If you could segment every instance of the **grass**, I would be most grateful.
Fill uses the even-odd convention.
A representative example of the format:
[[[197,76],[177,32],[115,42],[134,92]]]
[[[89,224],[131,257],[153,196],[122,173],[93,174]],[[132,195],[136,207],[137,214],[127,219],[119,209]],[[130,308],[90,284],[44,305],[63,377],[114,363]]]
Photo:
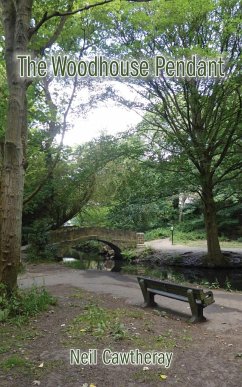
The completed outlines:
[[[115,340],[121,340],[125,338],[127,334],[124,324],[120,321],[119,317],[120,309],[113,310],[109,310],[105,308],[100,307],[92,303],[91,303],[85,307],[84,312],[80,316],[76,317],[71,325],[68,330],[72,337],[77,337],[84,336],[88,333],[97,338],[102,338],[110,334]]]
[[[60,369],[63,362],[62,360],[50,360],[46,361],[43,368],[39,367],[40,363],[40,359],[31,360],[33,356],[29,354],[29,348],[36,345],[36,339],[46,336],[44,332],[39,330],[30,322],[16,327],[12,320],[8,320],[7,322],[0,324],[0,337],[4,337],[4,341],[0,343],[0,368],[3,373],[10,375],[13,377],[18,374],[29,376],[33,378],[40,378],[50,370],[55,369]]]
[[[47,310],[50,305],[56,305],[56,299],[47,292],[45,288],[39,288],[33,287],[29,290],[25,291],[21,290],[18,290],[8,299],[7,294],[3,285],[0,285],[0,322],[10,321],[15,324],[20,325],[28,320],[30,316],[36,315],[38,313]]]
[[[180,227],[174,227],[174,233],[173,235],[174,239],[174,243],[184,243],[188,241],[192,241],[203,240],[205,239],[205,232],[203,231],[184,231],[180,229],[178,228]],[[166,227],[164,228],[160,228],[146,232],[145,235],[145,240],[147,240],[169,238],[171,237],[171,232],[170,228]]]
[[[28,368],[32,366],[32,363],[28,360],[21,357],[17,355],[14,355],[3,361],[0,364],[3,370],[8,371],[13,368],[17,367],[22,368]]]
[[[110,302],[105,298],[98,299],[91,295],[82,290],[74,292],[71,298],[82,300],[78,316],[70,321],[68,326],[60,331],[60,335],[56,339],[62,348],[78,348],[84,349],[96,348],[100,349],[107,348],[118,351],[139,348],[142,352],[155,350],[159,351],[173,351],[175,347],[186,348],[190,347],[192,340],[189,329],[181,329],[177,331],[176,327],[172,329],[169,320],[159,319],[152,310],[147,312],[142,309],[121,305],[115,301]],[[32,354],[31,347],[41,348],[41,341],[35,339],[45,335],[45,331],[31,322],[18,328],[9,322],[0,325],[0,336],[4,337],[4,343],[0,344],[1,357],[0,364],[2,374],[6,379],[10,377],[14,380],[40,380],[42,385],[42,378],[46,378],[54,373],[64,375],[67,369],[67,361],[59,360],[44,360],[44,367],[40,367],[38,349]],[[146,371],[135,367],[130,378],[133,382],[152,381],[157,385],[164,380],[160,376],[167,373],[163,367],[151,367]],[[83,373],[80,369],[80,378]],[[47,341],[47,351],[49,350]],[[77,379],[73,379],[74,384]],[[46,349],[44,346],[41,351]]]
[[[5,343],[4,344],[0,346],[0,354],[2,354],[8,352],[11,348],[11,346]]]
[[[9,374],[11,373],[12,377],[17,373],[21,373],[21,375],[31,376],[33,378],[40,378],[49,371],[56,369],[60,369],[64,364],[64,360],[54,360],[46,362],[44,368],[40,368],[39,361],[32,361],[28,359],[18,355],[13,355],[5,359],[0,362],[0,367],[3,372]]]
[[[171,236],[171,232],[169,228],[156,228],[158,229],[151,230],[146,232],[145,235],[145,240],[147,241],[156,239],[160,239],[167,238]]]
[[[27,291],[22,291],[18,290],[9,300],[3,286],[1,286],[0,307],[1,316],[0,327],[0,337],[5,338],[0,344],[0,368],[3,374],[8,374],[14,379],[16,375],[20,375],[35,378],[39,378],[50,369],[61,367],[61,361],[47,361],[44,368],[39,368],[39,360],[28,360],[28,348],[34,344],[36,339],[45,336],[45,333],[37,330],[30,317],[36,315],[41,312],[49,309],[50,305],[56,305],[56,299],[49,294],[44,288],[36,288],[34,287]]]
[[[148,323],[142,310],[131,310],[124,308],[119,308],[111,309],[97,305],[92,302],[89,302],[84,309],[83,313],[75,318],[68,327],[66,331],[68,338],[68,343],[66,340],[66,345],[70,346],[72,341],[77,345],[78,340],[82,345],[82,347],[88,344],[90,348],[95,342],[95,345],[100,346],[107,345],[111,347],[116,343],[122,341],[126,345],[131,345],[132,347],[138,347],[142,350],[156,350],[163,349],[170,350],[174,348],[176,344],[176,339],[173,335],[173,332],[168,330],[162,334],[156,335],[150,331],[150,320]],[[145,337],[139,333],[140,329],[148,332],[148,336]]]

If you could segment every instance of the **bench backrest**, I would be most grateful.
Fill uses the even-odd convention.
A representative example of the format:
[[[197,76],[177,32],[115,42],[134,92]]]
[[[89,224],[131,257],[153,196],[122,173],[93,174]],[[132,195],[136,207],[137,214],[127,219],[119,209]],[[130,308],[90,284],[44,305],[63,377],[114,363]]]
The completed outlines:
[[[192,288],[193,294],[197,300],[203,300],[204,298],[204,294],[203,289],[199,288],[189,287],[181,285],[175,284],[165,281],[163,281],[152,279],[148,277],[137,277],[138,281],[142,281],[147,289],[148,288],[149,288],[153,290],[158,290],[183,296],[187,297],[187,291]]]

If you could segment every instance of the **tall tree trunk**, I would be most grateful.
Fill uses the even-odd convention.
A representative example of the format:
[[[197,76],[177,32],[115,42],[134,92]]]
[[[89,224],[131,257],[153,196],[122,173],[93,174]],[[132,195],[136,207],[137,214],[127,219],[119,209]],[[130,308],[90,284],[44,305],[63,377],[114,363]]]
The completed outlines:
[[[225,260],[223,256],[221,251],[220,246],[218,235],[218,230],[216,218],[216,207],[214,199],[212,184],[210,183],[204,183],[202,189],[202,195],[204,207],[204,216],[206,232],[207,240],[207,245],[208,253],[207,257],[208,263],[212,266],[225,266]]]
[[[31,0],[21,0],[17,2],[8,0],[1,0],[3,12],[3,23],[5,34],[5,47],[6,65],[9,93],[9,99],[4,147],[4,155],[1,180],[0,229],[0,282],[5,284],[9,294],[17,287],[17,278],[18,268],[20,261],[21,237],[22,208],[24,180],[25,150],[27,138],[27,109],[26,94],[27,86],[26,82],[19,77],[16,61],[16,55],[19,53],[26,53],[28,42],[28,31],[29,27],[32,2]]]
[[[1,196],[1,241],[0,282],[4,283],[11,294],[17,284],[17,276],[20,259],[21,237],[22,211],[24,176],[24,150],[21,133],[23,128],[23,119],[25,107],[25,92],[22,87],[15,87],[16,90],[11,92],[10,98],[8,116],[8,126],[9,130],[6,131],[4,151],[4,159],[2,173]]]

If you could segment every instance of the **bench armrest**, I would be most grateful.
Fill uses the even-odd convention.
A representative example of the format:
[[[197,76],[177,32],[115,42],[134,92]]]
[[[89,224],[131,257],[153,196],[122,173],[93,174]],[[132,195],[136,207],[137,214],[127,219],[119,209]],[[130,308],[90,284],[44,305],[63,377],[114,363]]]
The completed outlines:
[[[202,302],[206,305],[209,305],[215,302],[214,298],[213,293],[212,291],[208,291],[204,293],[203,294]]]

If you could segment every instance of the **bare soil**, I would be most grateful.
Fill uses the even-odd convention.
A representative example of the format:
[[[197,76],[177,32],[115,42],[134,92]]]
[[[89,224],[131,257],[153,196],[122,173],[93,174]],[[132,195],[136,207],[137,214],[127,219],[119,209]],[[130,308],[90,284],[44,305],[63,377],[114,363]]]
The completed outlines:
[[[37,385],[48,387],[72,387],[89,386],[106,387],[159,386],[157,385],[200,387],[242,387],[242,329],[232,329],[215,332],[204,329],[204,323],[192,325],[177,316],[151,309],[145,309],[127,304],[124,299],[116,298],[109,294],[101,294],[90,292],[66,284],[46,287],[50,293],[57,297],[58,303],[47,311],[31,319],[29,323],[20,327],[7,324],[0,325],[1,342],[0,347],[0,387],[26,387]],[[104,348],[110,348],[114,351],[123,351],[127,352],[136,348],[143,352],[155,350],[162,352],[173,352],[173,357],[170,369],[158,365],[145,367],[137,365],[104,365],[100,357]],[[106,311],[113,320],[104,334],[99,335],[83,326],[81,318],[89,306],[94,304]],[[80,349],[84,351],[94,348],[98,348],[98,365],[70,365],[70,348]],[[122,325],[123,338],[115,334],[113,328],[117,321]],[[13,363],[10,367],[7,359],[13,359]],[[80,325],[75,319],[80,316]]]

